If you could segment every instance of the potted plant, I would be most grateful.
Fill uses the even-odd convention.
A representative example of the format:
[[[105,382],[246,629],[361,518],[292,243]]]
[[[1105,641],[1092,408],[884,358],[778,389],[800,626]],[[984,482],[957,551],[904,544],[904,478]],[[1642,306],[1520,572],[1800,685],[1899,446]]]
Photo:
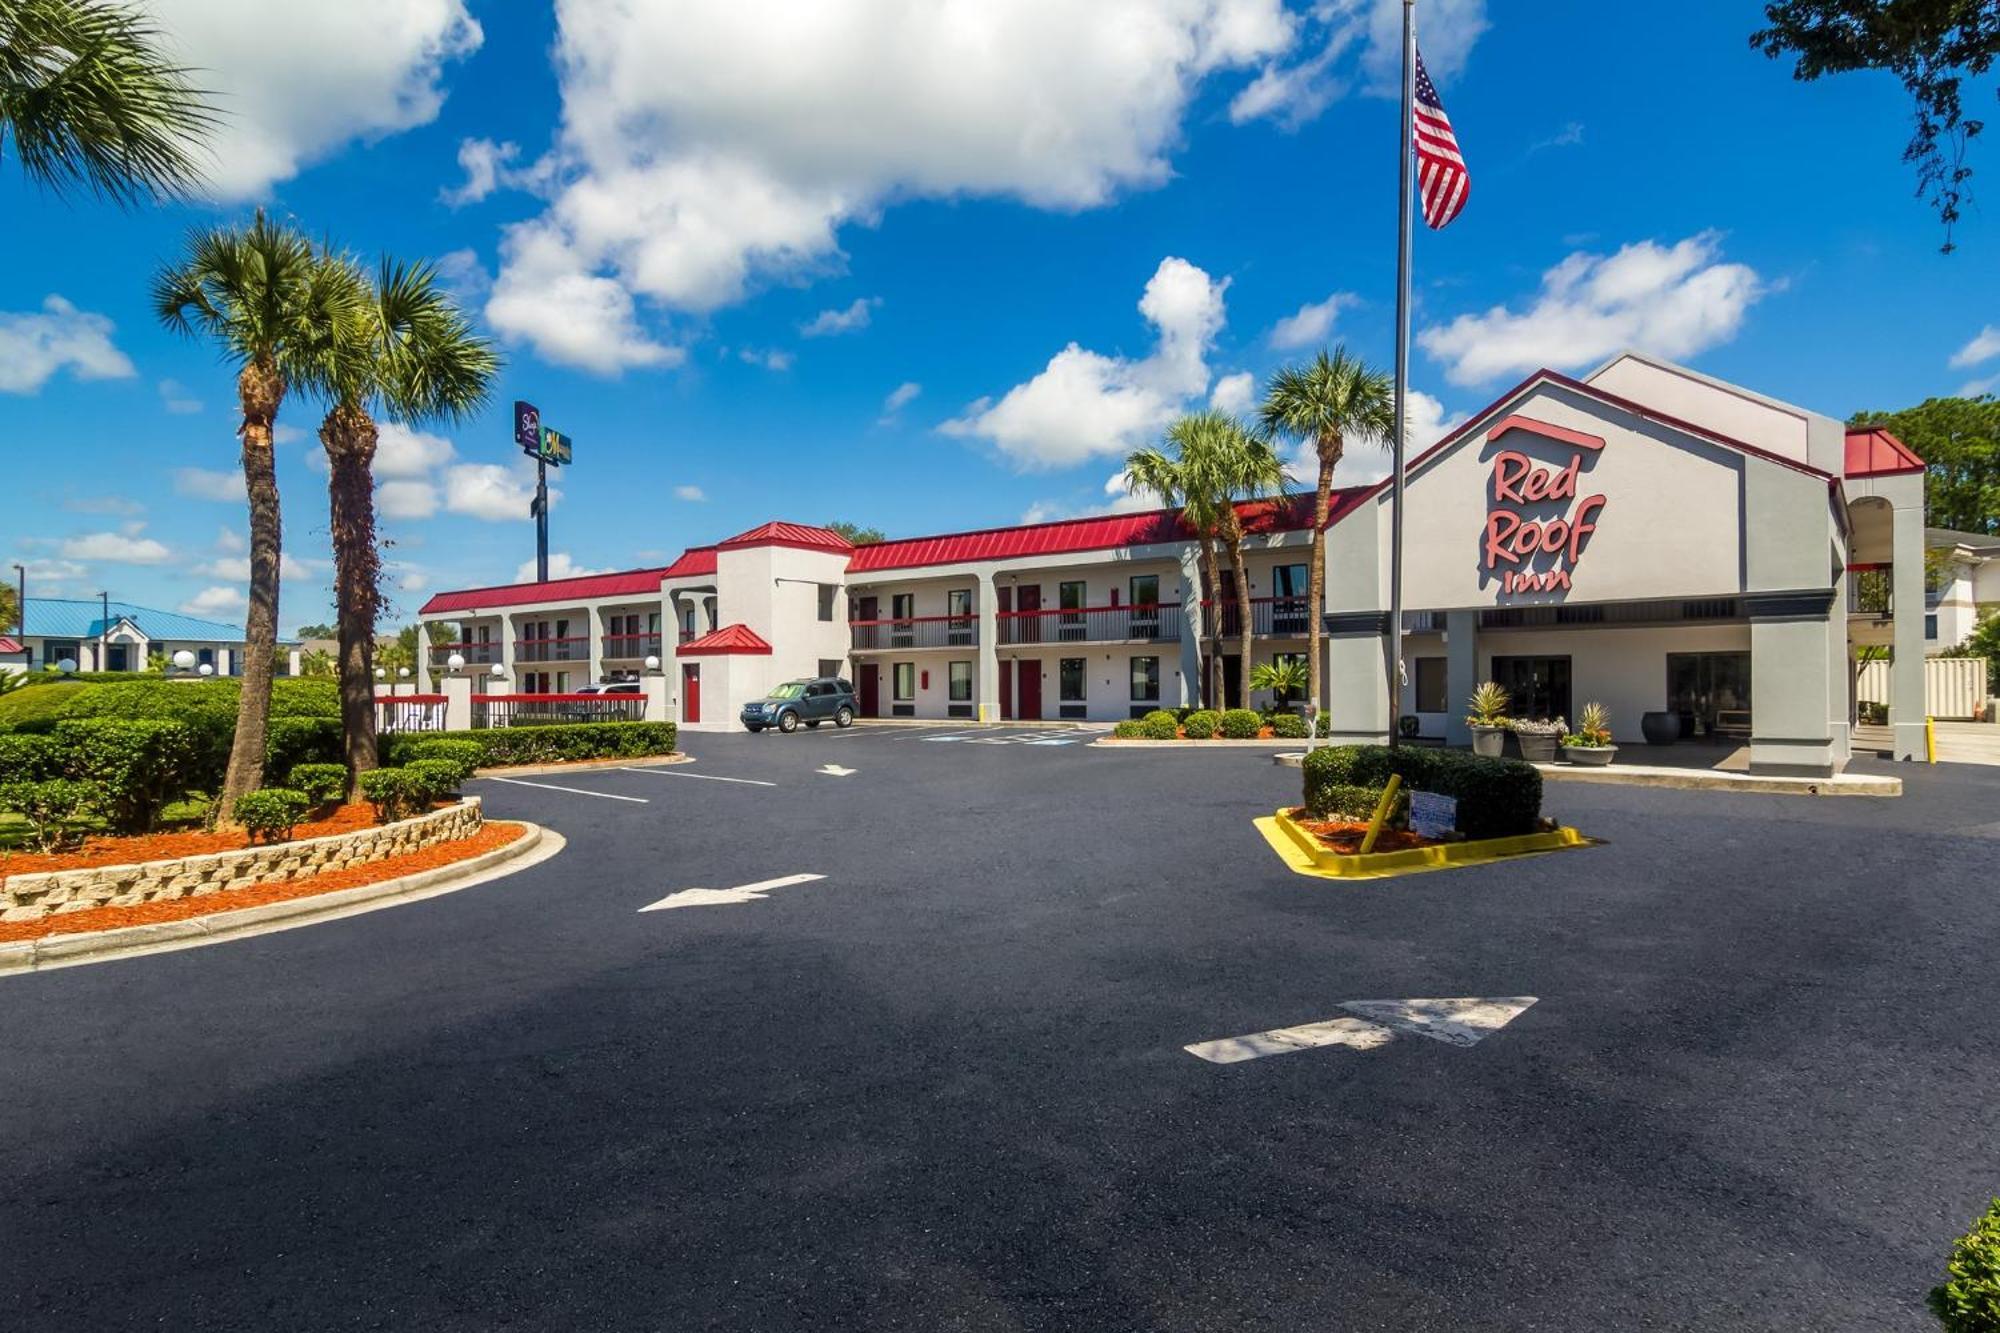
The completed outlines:
[[[1522,759],[1532,763],[1551,763],[1555,761],[1558,742],[1569,732],[1565,719],[1515,719],[1510,726],[1520,748]]]
[[[1563,736],[1564,756],[1569,762],[1580,765],[1605,766],[1611,762],[1617,750],[1610,733],[1608,711],[1601,703],[1587,703],[1581,714],[1577,732]]]
[[[1679,714],[1668,710],[1643,712],[1641,719],[1641,731],[1647,743],[1656,746],[1663,746],[1677,742],[1681,737],[1682,726]]]
[[[1509,701],[1508,693],[1497,682],[1489,681],[1479,685],[1467,703],[1471,711],[1465,720],[1472,733],[1474,753],[1488,757],[1501,757],[1508,728],[1506,713]]]

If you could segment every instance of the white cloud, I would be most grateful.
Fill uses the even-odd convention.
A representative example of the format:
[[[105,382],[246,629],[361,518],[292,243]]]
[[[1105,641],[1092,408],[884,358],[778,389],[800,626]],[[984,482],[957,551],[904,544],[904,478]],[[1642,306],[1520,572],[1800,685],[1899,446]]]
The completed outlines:
[[[1534,153],[1550,148],[1574,146],[1582,143],[1584,138],[1584,124],[1578,121],[1570,121],[1554,135],[1530,145],[1529,152]]]
[[[784,371],[790,369],[795,360],[795,354],[789,351],[778,349],[761,350],[744,346],[737,351],[738,359],[747,364],[756,365],[772,371]]]
[[[476,250],[469,246],[442,253],[435,262],[435,268],[444,287],[466,307],[475,308],[484,300],[492,285],[492,275],[487,271]]]
[[[689,502],[705,502],[708,498],[702,488],[696,485],[679,485],[674,488],[674,494],[677,499]]]
[[[1302,305],[1295,313],[1276,322],[1269,335],[1270,346],[1287,350],[1323,343],[1333,328],[1338,313],[1343,309],[1359,304],[1360,298],[1351,293],[1336,292],[1319,302]]]
[[[1257,77],[1232,100],[1229,116],[1235,124],[1266,117],[1291,130],[1309,121],[1358,86],[1373,96],[1398,96],[1401,88],[1401,0],[1319,0],[1310,10],[1298,48],[1308,54],[1293,56],[1293,45],[1277,48],[1274,54],[1284,58],[1267,60]],[[1487,27],[1485,0],[1428,0],[1422,10],[1422,43],[1426,69],[1437,83],[1444,84],[1464,67],[1473,47]]]
[[[873,309],[881,304],[881,298],[858,298],[846,307],[838,309],[823,309],[811,320],[799,325],[799,332],[806,337],[817,337],[843,334],[864,329],[869,325]]]
[[[1474,385],[1544,367],[1567,369],[1581,367],[1629,347],[1670,358],[1687,358],[1735,336],[1749,307],[1770,290],[1754,270],[1743,264],[1720,262],[1720,235],[1711,230],[1666,247],[1649,240],[1627,245],[1611,256],[1575,252],[1544,274],[1540,291],[1529,306],[1519,312],[1500,306],[1422,330],[1418,340],[1426,354],[1446,367],[1447,377],[1455,384]]]
[[[373,474],[378,477],[401,478],[423,477],[454,459],[455,451],[451,442],[441,436],[416,430],[397,422],[389,421],[378,424],[377,450],[373,464]]]
[[[7,562],[11,576],[11,565],[17,563],[23,565],[31,596],[81,592],[87,590],[83,586],[90,577],[90,569],[78,561],[48,557],[14,556]]]
[[[178,494],[191,498],[222,502],[243,502],[246,498],[245,480],[240,471],[216,470],[191,467],[175,469],[173,485]]]
[[[1247,412],[1255,402],[1256,384],[1255,377],[1251,372],[1243,371],[1221,377],[1216,381],[1209,398],[1209,405],[1216,410],[1233,415],[1241,415]]]
[[[1009,391],[996,402],[982,397],[939,428],[948,435],[988,440],[1023,468],[1068,466],[1098,455],[1123,453],[1154,438],[1190,399],[1208,389],[1207,352],[1224,321],[1224,294],[1229,280],[1218,282],[1184,259],[1167,257],[1148,282],[1138,308],[1158,334],[1153,353],[1139,360],[1101,355],[1072,343],[1053,357],[1041,374]]]
[[[604,569],[581,567],[567,552],[558,551],[549,553],[549,576],[550,580],[585,576],[610,572]],[[535,581],[537,573],[537,561],[532,558],[520,564],[515,573],[515,579],[519,582]]]
[[[239,553],[247,549],[247,541],[243,535],[230,527],[222,527],[218,531],[215,547],[220,552],[227,554]]]
[[[429,581],[428,573],[415,566],[402,566],[396,575],[398,592],[419,592],[428,587]]]
[[[194,397],[176,380],[170,378],[159,380],[157,387],[164,409],[171,414],[198,414],[203,408],[202,402]]]
[[[542,357],[606,374],[674,360],[674,349],[639,321],[638,298],[666,312],[704,313],[739,300],[756,283],[807,277],[839,266],[838,230],[849,223],[872,224],[893,200],[1001,196],[1056,210],[1099,207],[1125,191],[1164,183],[1187,106],[1209,73],[1277,57],[1294,37],[1280,0],[1017,0],[995,5],[939,5],[926,0],[829,0],[790,11],[782,24],[739,0],[685,0],[669,7],[618,0],[571,0],[561,7],[557,50],[565,117],[545,180],[561,179],[541,215],[508,228],[488,317],[502,335],[531,344]]]
[[[133,363],[111,342],[115,325],[103,315],[81,311],[59,295],[48,295],[39,312],[0,312],[0,393],[34,394],[53,376],[66,368],[75,379],[87,381],[130,377],[136,373]]]
[[[62,503],[62,507],[69,512],[84,514],[132,517],[146,512],[146,505],[125,497],[109,495],[67,497]]]
[[[913,381],[906,381],[900,384],[885,397],[882,409],[884,419],[892,418],[919,396],[922,390],[920,383]]]
[[[411,479],[379,482],[376,489],[376,505],[384,517],[395,519],[425,519],[434,516],[440,504],[438,489],[430,480]]]
[[[483,34],[460,0],[345,0],[324,4],[273,4],[266,0],[155,0],[149,9],[177,44],[179,58],[197,71],[197,83],[211,91],[222,115],[206,171],[213,194],[225,200],[254,198],[355,139],[371,140],[433,121],[444,99],[441,79],[445,65],[478,49]]]
[[[1391,456],[1384,437],[1358,436],[1345,440],[1342,458],[1335,471],[1334,485],[1342,488],[1373,483],[1387,476],[1392,466]],[[1463,420],[1462,416],[1447,416],[1442,402],[1428,393],[1411,389],[1406,427],[1406,459],[1413,459]],[[1285,459],[1287,473],[1293,484],[1304,490],[1317,486],[1317,454],[1310,441],[1297,443]]]
[[[533,468],[511,467],[494,464],[459,464],[447,468],[443,474],[446,509],[451,512],[490,521],[526,521],[532,518],[529,507],[536,490]],[[549,491],[551,506],[560,497],[560,491],[551,485]]]
[[[191,572],[209,577],[232,580],[246,584],[251,576],[251,566],[248,554],[240,555],[225,555],[194,567]],[[307,581],[315,578],[317,570],[327,568],[328,562],[321,561],[308,562],[295,557],[288,552],[282,552],[280,559],[281,579],[288,581]]]
[[[1986,325],[1982,330],[1951,357],[1948,365],[1954,369],[1964,369],[1976,365],[2000,355],[2000,326]]]
[[[519,145],[512,142],[497,143],[489,138],[468,139],[461,142],[457,157],[458,164],[466,172],[466,179],[461,186],[440,191],[440,200],[453,208],[484,199],[514,174],[507,168],[519,155]]]
[[[232,618],[240,616],[247,610],[247,596],[243,590],[235,586],[215,585],[204,589],[179,605],[178,609],[181,613],[194,616]]]
[[[306,438],[306,433],[298,427],[283,423],[273,426],[273,440],[275,445],[286,445]]]
[[[163,564],[172,559],[172,552],[162,542],[142,536],[143,525],[133,524],[124,532],[100,532],[62,539],[59,548],[61,556],[73,560],[92,560],[141,565]]]

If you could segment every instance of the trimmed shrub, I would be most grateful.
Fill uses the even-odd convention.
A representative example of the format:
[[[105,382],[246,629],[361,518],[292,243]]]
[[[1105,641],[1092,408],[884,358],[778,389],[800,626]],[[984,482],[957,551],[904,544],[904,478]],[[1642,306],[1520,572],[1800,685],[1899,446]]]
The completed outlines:
[[[1117,722],[1113,728],[1113,737],[1121,739],[1146,739],[1146,726],[1142,719],[1128,719]]]
[[[267,726],[266,773],[290,773],[300,765],[345,764],[344,739],[339,718],[272,717]],[[230,721],[230,733],[233,737],[233,716]]]
[[[30,838],[37,850],[48,852],[61,847],[68,835],[68,825],[94,809],[100,794],[92,784],[61,778],[0,784],[0,809],[18,813],[31,824]]]
[[[1456,799],[1458,831],[1470,839],[1491,838],[1536,832],[1539,826],[1543,777],[1532,765],[1520,760],[1488,758],[1461,751],[1421,747],[1337,746],[1312,751],[1303,764],[1303,805],[1316,818],[1327,808],[1329,790],[1339,787],[1383,787],[1392,774],[1400,775],[1405,789],[1430,791]]]
[[[1255,711],[1247,709],[1228,709],[1221,714],[1219,724],[1221,735],[1228,739],[1256,739],[1261,731],[1262,719]]]
[[[1308,731],[1306,720],[1296,713],[1281,712],[1273,715],[1270,721],[1274,737],[1285,739],[1303,739],[1307,737]]]
[[[304,818],[312,803],[308,795],[301,791],[283,788],[266,788],[244,794],[236,800],[233,810],[236,820],[244,826],[253,841],[260,837],[267,842],[289,840],[295,826]]]
[[[378,823],[388,823],[402,816],[411,806],[413,799],[411,784],[403,769],[396,767],[386,767],[362,773],[358,779],[363,796],[373,805]]]
[[[61,773],[61,756],[52,740],[48,736],[28,734],[0,734],[0,783],[37,782],[58,777]]]
[[[288,781],[291,789],[302,792],[317,806],[335,805],[343,800],[348,789],[348,771],[344,765],[337,763],[303,763],[293,767],[289,772]]]
[[[195,747],[188,727],[178,722],[100,719],[59,722],[54,737],[67,776],[93,784],[101,791],[100,811],[114,830],[122,833],[147,832],[155,826],[161,808],[188,789],[188,776]]]
[[[1209,739],[1214,736],[1220,725],[1220,715],[1212,710],[1198,709],[1189,712],[1184,720],[1183,728],[1187,739]]]
[[[484,747],[474,741],[433,737],[417,740],[401,749],[402,759],[405,764],[417,760],[437,760],[452,763],[458,770],[457,782],[461,784],[472,777],[484,759]]]
[[[1179,719],[1172,711],[1157,708],[1144,714],[1140,720],[1149,723],[1156,723],[1164,721],[1178,729]]]
[[[1171,714],[1160,712],[1151,714],[1140,720],[1141,732],[1145,739],[1154,740],[1174,740],[1179,738],[1179,727]]]
[[[1323,813],[1312,816],[1316,818],[1362,822],[1371,821],[1382,797],[1382,787],[1330,785],[1321,789],[1319,796],[1325,806]],[[1409,806],[1409,789],[1401,788],[1398,793],[1387,820],[1388,826],[1401,828],[1406,825]]]
[[[599,758],[634,757],[674,753],[678,730],[673,722],[605,722],[498,728],[420,735],[407,734],[384,737],[383,762],[402,765],[413,755],[410,747],[445,740],[475,743],[482,749],[481,767],[542,763]]]
[[[456,793],[461,783],[460,766],[453,761],[442,759],[418,759],[405,764],[402,769],[413,806],[419,812],[432,802],[444,799]]]
[[[1928,1292],[1927,1303],[1945,1333],[2000,1333],[2000,1198],[1995,1198],[1989,1208],[1955,1244],[1948,1258],[1946,1281]]]

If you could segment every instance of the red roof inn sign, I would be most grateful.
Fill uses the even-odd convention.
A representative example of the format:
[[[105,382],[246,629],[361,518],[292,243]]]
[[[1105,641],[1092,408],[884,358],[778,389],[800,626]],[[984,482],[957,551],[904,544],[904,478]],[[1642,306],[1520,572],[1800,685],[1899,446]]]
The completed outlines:
[[[1499,578],[1501,593],[1569,591],[1572,574],[1596,525],[1595,517],[1607,502],[1604,494],[1592,494],[1576,502],[1579,472],[1585,453],[1602,449],[1602,438],[1512,415],[1488,432],[1489,442],[1512,430],[1524,431],[1572,449],[1567,465],[1554,470],[1515,450],[1503,450],[1494,455],[1490,481],[1491,495],[1482,548],[1484,571]]]

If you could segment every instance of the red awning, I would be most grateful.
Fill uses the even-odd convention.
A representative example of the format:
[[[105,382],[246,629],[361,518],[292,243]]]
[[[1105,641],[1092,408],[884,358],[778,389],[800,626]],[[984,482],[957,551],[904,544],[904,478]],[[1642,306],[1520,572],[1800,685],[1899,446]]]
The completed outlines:
[[[772,653],[772,646],[744,624],[734,624],[718,629],[680,646],[677,650],[678,656],[725,655],[729,654],[768,655]]]

